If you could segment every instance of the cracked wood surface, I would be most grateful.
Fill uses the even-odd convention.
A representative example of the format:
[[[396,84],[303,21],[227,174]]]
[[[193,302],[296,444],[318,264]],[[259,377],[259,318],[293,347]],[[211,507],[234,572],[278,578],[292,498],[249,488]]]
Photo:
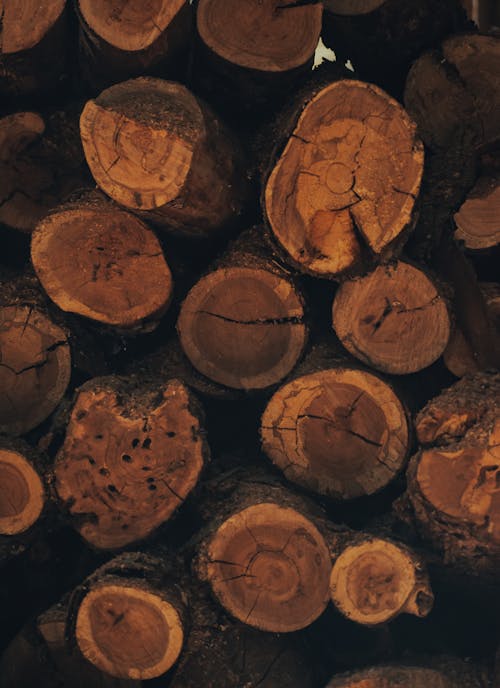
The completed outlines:
[[[367,276],[343,283],[335,295],[333,306],[333,327],[340,340],[350,353],[370,366],[387,373],[404,374],[418,371],[432,364],[444,351],[450,336],[450,318],[445,300],[429,277],[421,270],[404,261],[378,267]]]
[[[209,108],[181,84],[147,77],[142,77],[114,85],[86,104],[81,115],[80,128],[85,156],[96,182],[105,193],[123,206],[146,216],[165,227],[197,236],[220,228],[240,213],[244,195],[245,178],[236,173],[241,160],[239,149]]]
[[[281,275],[256,267],[228,267],[213,271],[199,281],[188,294],[182,306],[177,326],[182,347],[194,367],[212,380],[229,387],[241,389],[258,389],[267,387],[283,379],[292,369],[303,352],[307,337],[302,298],[285,274]]]
[[[0,310],[0,431],[9,434],[22,434],[36,427],[52,413],[63,397],[70,380],[71,360],[67,334],[36,309],[28,306],[3,306]]]
[[[339,81],[323,89],[307,103],[285,148],[267,181],[264,197],[265,212],[274,235],[295,266],[318,276],[333,277],[359,269],[365,261],[368,251],[375,258],[388,255],[412,226],[415,201],[419,191],[423,168],[423,147],[416,135],[416,127],[399,104],[376,86],[357,81]]]
[[[403,467],[407,455],[409,439],[408,424],[403,406],[391,388],[377,377],[364,371],[346,368],[336,368],[302,376],[281,387],[270,400],[262,417],[261,432],[263,450],[288,479],[317,492],[338,499],[349,499],[374,493],[390,483]]]
[[[228,62],[248,69],[259,70],[263,72],[281,72],[301,67],[312,61],[321,31],[322,6],[320,2],[309,3],[281,0],[251,0],[243,3],[239,0],[199,0],[197,7],[197,28],[203,43],[218,56]],[[227,18],[231,16],[231,36],[227,31]]]
[[[98,549],[113,549],[144,539],[169,519],[182,504],[197,483],[208,451],[202,433],[196,404],[187,388],[179,381],[171,380],[155,391],[146,387],[138,393],[112,378],[96,379],[81,388],[72,411],[64,444],[58,454],[54,469],[56,492],[71,517],[74,525],[85,540]]]
[[[153,328],[168,307],[172,294],[172,277],[159,243],[153,232],[136,217],[110,204],[108,199],[90,196],[86,199],[57,209],[38,224],[32,238],[31,249],[32,263],[46,293],[62,310],[78,314],[99,322],[126,329]]]

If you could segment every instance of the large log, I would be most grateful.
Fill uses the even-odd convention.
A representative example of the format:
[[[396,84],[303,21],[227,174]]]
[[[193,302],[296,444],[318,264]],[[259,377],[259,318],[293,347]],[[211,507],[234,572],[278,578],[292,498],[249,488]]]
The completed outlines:
[[[265,388],[277,383],[291,371],[304,351],[307,339],[307,327],[304,321],[304,301],[297,284],[275,259],[263,242],[263,228],[255,228],[244,234],[233,244],[207,275],[201,278],[190,291],[182,305],[177,325],[180,341],[184,351],[195,368],[213,381],[228,387],[248,390]]]
[[[380,266],[364,277],[343,283],[335,295],[333,306],[333,327],[340,340],[352,355],[378,370],[399,375],[418,371],[432,364],[444,351],[449,339],[451,325],[447,301],[441,288],[422,270],[406,262],[399,262]]]
[[[147,384],[142,379],[109,377],[92,380],[79,389],[71,414],[64,443],[57,456],[54,468],[54,485],[59,499],[82,537],[96,549],[114,549],[132,544],[149,536],[172,516],[196,485],[208,454],[208,450],[201,425],[201,408],[187,388],[177,380]]]
[[[144,74],[171,74],[182,60],[191,37],[191,12],[188,0],[161,0],[155,3],[134,0],[118,3],[114,0],[97,3],[92,0],[79,0],[76,6],[79,20],[79,58],[80,70],[88,84],[94,89],[101,90],[113,83]]]
[[[60,82],[67,68],[68,30],[67,23],[66,0],[25,0],[15,3],[8,0],[1,0],[0,5],[0,16],[2,20],[0,26],[0,95],[15,102],[20,96],[43,95],[48,91],[54,91],[60,87]]]
[[[32,237],[31,250],[32,263],[46,293],[63,311],[79,314],[98,322],[128,331],[154,328],[169,305],[172,293],[172,277],[159,243],[153,232],[135,216],[118,208],[100,193],[81,194],[77,200],[58,207],[39,223]]]
[[[267,178],[262,200],[264,212],[275,238],[295,267],[316,276],[332,278],[358,271],[375,260],[390,256],[399,250],[413,226],[415,201],[419,191],[423,167],[423,148],[416,135],[415,126],[399,104],[376,86],[353,80],[340,80],[304,99],[296,113],[290,138]]]
[[[141,553],[125,553],[106,563],[76,588],[69,603],[67,632],[71,640],[77,644],[84,657],[100,670],[120,679],[146,680],[160,676],[170,669],[178,659],[188,630],[183,590],[177,584],[169,561]]]
[[[94,178],[103,191],[120,204],[167,228],[196,237],[203,236],[234,222],[242,210],[246,189],[245,176],[239,147],[208,106],[180,84],[146,77],[142,77],[112,86],[84,106],[80,122],[81,135],[86,158]]]

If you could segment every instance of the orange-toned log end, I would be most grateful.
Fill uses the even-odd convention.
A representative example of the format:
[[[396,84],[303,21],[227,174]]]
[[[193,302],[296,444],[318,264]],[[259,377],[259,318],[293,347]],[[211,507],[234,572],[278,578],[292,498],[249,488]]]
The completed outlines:
[[[228,387],[242,389],[258,389],[267,387],[280,381],[291,371],[304,350],[307,334],[301,297],[288,279],[262,269],[233,267],[216,270],[200,280],[190,292],[183,304],[177,326],[182,347],[194,367],[207,377]]]
[[[86,23],[95,34],[109,44],[123,51],[136,52],[143,51],[150,47],[167,29],[179,12],[186,5],[186,0],[130,0],[102,0],[98,3],[93,0],[78,0],[79,10]]]
[[[144,584],[118,581],[111,583],[103,583],[92,588],[84,597],[78,609],[75,633],[79,648],[84,656],[101,671],[116,677],[124,679],[146,680],[159,676],[171,668],[177,660],[184,642],[184,631],[182,619],[176,607],[160,593],[149,589]]]
[[[0,15],[2,19],[0,26],[0,68],[2,55],[10,55],[28,50],[36,46],[44,37],[61,16],[66,4],[65,0],[23,0],[14,4],[8,0],[0,0]]]
[[[339,611],[349,619],[357,623],[369,626],[390,621],[403,612],[424,618],[431,610],[433,603],[433,594],[422,564],[407,548],[383,539],[370,538],[365,541],[345,548],[334,563],[330,579],[330,592],[332,601]]]
[[[61,209],[51,214],[40,223],[33,235],[31,247],[32,263],[46,293],[62,310],[78,314],[102,323],[126,329],[139,329],[153,325],[168,307],[172,292],[172,277],[155,234],[136,217],[105,202],[92,206]]]
[[[111,86],[85,105],[80,120],[80,128],[84,152],[92,174],[100,188],[118,203],[135,211],[147,211],[155,221],[178,231],[198,234],[219,228],[241,211],[239,191],[241,184],[234,174],[238,153],[213,114],[183,85],[158,79],[142,77]]]
[[[479,688],[480,683],[467,679],[462,680],[463,670],[459,676],[451,677],[441,670],[421,667],[401,666],[382,666],[333,678],[326,688]]]
[[[24,306],[5,306],[0,309],[0,432],[18,435],[33,429],[48,417],[60,402],[69,383],[71,371],[71,357],[66,333],[35,308]]]
[[[395,374],[405,374],[418,371],[432,364],[444,352],[450,336],[450,319],[446,303],[429,277],[416,267],[403,262],[376,267],[373,272],[362,278],[343,283],[336,294],[333,306],[333,327],[339,338],[348,351],[367,364],[383,372]]]
[[[197,484],[207,451],[194,400],[186,387],[180,381],[170,381],[158,390],[137,392],[105,378],[88,384],[80,390],[71,415],[64,444],[57,457],[55,465],[55,486],[59,499],[65,503],[77,529],[85,540],[98,549],[114,549],[142,540],[170,518]]]
[[[328,601],[328,582],[331,569],[331,561],[328,549],[322,536],[312,522],[293,509],[282,507],[274,503],[261,503],[247,508],[234,514],[220,525],[203,547],[197,563],[198,572],[201,578],[208,581],[216,597],[229,613],[244,623],[264,631],[285,632],[293,631],[309,626],[324,610]]]
[[[238,0],[200,0],[197,7],[197,28],[202,41],[216,54],[229,62],[245,68],[267,72],[282,72],[300,67],[312,61],[321,32],[322,14],[322,3],[305,5],[295,0],[285,3],[280,0],[264,0],[242,3]],[[231,17],[231,38],[228,40],[227,17]]]
[[[415,199],[419,191],[423,168],[423,148],[415,133],[415,126],[400,105],[380,89],[372,85],[352,80],[333,83],[319,92],[305,107],[285,148],[267,181],[264,200],[266,215],[275,237],[297,267],[316,275],[334,277],[353,270],[361,263],[366,244],[373,255],[387,254],[411,226]]]
[[[45,506],[46,496],[44,486],[39,474],[28,459],[17,451],[0,448],[0,535],[7,535],[12,536],[21,534],[33,526],[39,518]]]
[[[310,489],[337,499],[349,499],[372,494],[386,486],[403,467],[408,452],[409,438],[408,423],[403,405],[390,387],[376,376],[361,370],[340,368],[323,371],[300,377],[280,388],[270,400],[262,417],[261,432],[263,450],[287,478]]]
[[[500,178],[482,177],[477,183],[454,217],[456,227],[455,238],[463,242],[469,250],[476,251],[491,249],[500,245]]]

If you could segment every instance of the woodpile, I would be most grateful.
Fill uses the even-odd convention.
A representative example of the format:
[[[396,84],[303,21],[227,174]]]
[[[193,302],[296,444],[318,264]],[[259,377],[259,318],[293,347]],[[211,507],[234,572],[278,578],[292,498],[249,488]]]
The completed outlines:
[[[0,0],[0,606],[0,688],[466,688],[500,688],[500,41],[492,2],[449,0],[194,0]]]

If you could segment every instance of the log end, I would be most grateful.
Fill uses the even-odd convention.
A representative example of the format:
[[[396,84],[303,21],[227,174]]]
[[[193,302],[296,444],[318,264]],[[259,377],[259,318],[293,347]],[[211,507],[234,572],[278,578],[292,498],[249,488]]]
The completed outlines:
[[[0,535],[14,536],[23,533],[36,523],[45,506],[46,496],[42,480],[30,461],[19,452],[0,448]]]

